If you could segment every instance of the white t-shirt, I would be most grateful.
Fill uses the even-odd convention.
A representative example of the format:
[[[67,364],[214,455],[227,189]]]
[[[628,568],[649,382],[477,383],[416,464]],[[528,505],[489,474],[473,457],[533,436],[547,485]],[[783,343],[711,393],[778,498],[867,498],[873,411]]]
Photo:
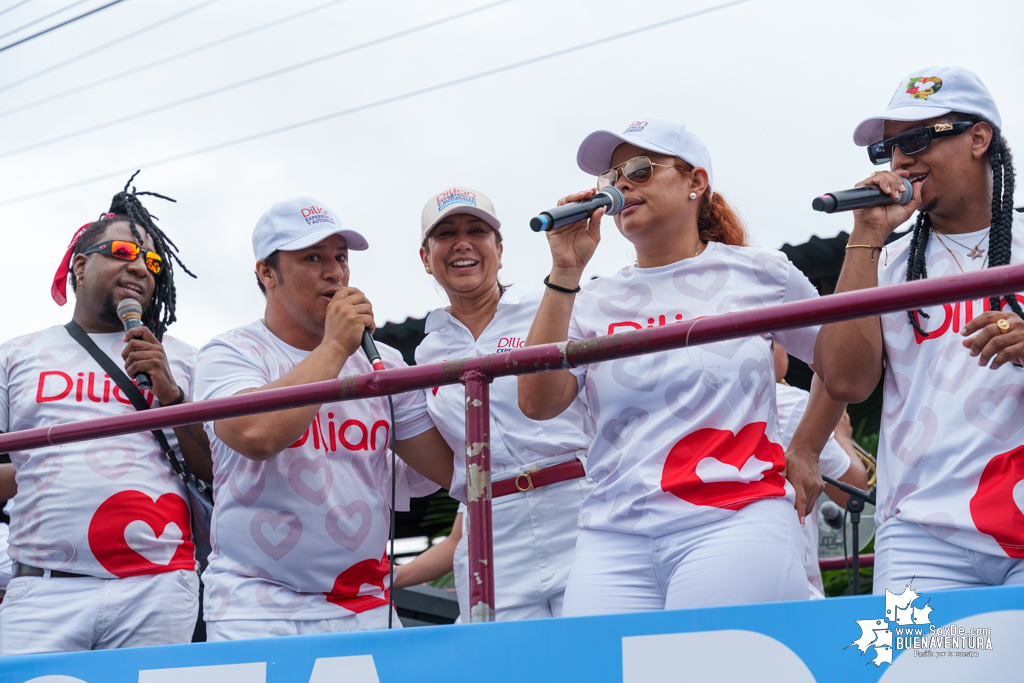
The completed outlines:
[[[239,619],[315,620],[341,617],[387,604],[388,561],[385,554],[390,525],[389,405],[386,397],[323,404],[306,433],[288,449],[260,463],[236,454],[217,437],[212,422],[204,424],[211,441],[214,470],[215,511],[212,520],[212,553],[204,579],[207,589],[204,613],[207,621]],[[310,354],[280,341],[260,320],[216,337],[199,351],[196,368],[196,397],[201,400],[231,396],[243,390],[261,387],[286,374]],[[433,428],[421,390],[394,396],[397,440],[407,439]],[[427,495],[439,487],[410,470],[399,460],[399,496]],[[373,371],[365,355],[359,352],[349,358],[338,377]],[[377,345],[387,368],[405,367],[398,352],[382,344]]]
[[[876,525],[892,517],[919,524],[935,536],[960,547],[1000,556],[1024,557],[1024,498],[1020,482],[1024,479],[1024,370],[1009,363],[995,371],[980,366],[963,346],[959,332],[966,323],[990,307],[987,299],[928,307],[929,319],[920,318],[921,327],[930,334],[926,339],[915,333],[904,311],[881,315],[885,355],[884,395],[877,468],[878,478]],[[973,259],[966,255],[976,243],[987,250],[989,245],[985,231],[941,238],[931,233],[925,252],[928,278],[961,273],[947,247],[967,272],[979,271],[983,258]],[[904,283],[911,233],[889,245],[879,264],[879,285]],[[1024,261],[1024,216],[1014,214],[1011,264]],[[1010,311],[1009,304],[1003,303],[1001,311]]]
[[[9,554],[14,561],[33,566],[107,578],[159,573],[196,567],[186,492],[150,431],[123,436],[9,453],[17,471],[18,492],[12,507]],[[14,431],[135,412],[134,408],[84,348],[60,325],[13,339],[0,346],[0,431]],[[165,334],[163,345],[175,381],[190,394],[196,349]],[[90,335],[94,343],[122,368],[123,332]],[[170,446],[177,451],[177,440],[172,429],[163,430]],[[150,392],[144,394],[151,404],[159,405]]]
[[[744,505],[773,496],[793,499],[793,489],[781,474],[786,464],[777,427],[772,335],[767,334],[594,364],[582,370],[589,410],[596,423],[596,435],[588,456],[588,473],[598,484],[581,506],[581,527],[659,536],[725,518]],[[816,290],[782,253],[773,250],[737,247],[711,242],[699,256],[658,268],[627,267],[614,276],[592,280],[577,297],[569,330],[570,341],[676,322],[688,324],[696,318],[816,297]],[[781,331],[774,335],[794,356],[810,362],[818,328]]]
[[[782,384],[776,384],[776,398],[780,429],[781,443],[784,448],[788,448],[806,408],[810,394],[803,389]],[[818,505],[816,500],[810,515],[806,516],[803,531],[805,543],[805,563],[808,580],[823,597],[824,589],[818,558],[819,534],[818,519]],[[843,476],[851,465],[850,457],[842,448],[831,434],[819,457],[819,469],[821,474],[837,479]]]
[[[0,591],[4,591],[12,577],[13,567],[12,561],[7,551],[8,546],[9,530],[9,525],[0,523]],[[13,500],[7,502],[4,508],[4,513],[9,516]]]
[[[592,439],[586,431],[591,422],[585,406],[579,398],[557,418],[545,421],[535,421],[526,417],[519,408],[516,376],[496,377],[489,388],[491,423],[491,472],[497,480],[505,473],[529,466],[544,467],[584,455]],[[468,329],[445,309],[436,309],[428,315],[425,326],[426,336],[416,350],[417,365],[488,354],[500,353],[523,347],[542,297],[542,292],[532,292],[523,285],[511,285],[502,295],[493,319],[475,341]],[[450,496],[464,502],[466,482],[465,463],[465,388],[460,384],[434,388],[426,392],[427,406],[433,421],[455,454],[455,472]]]

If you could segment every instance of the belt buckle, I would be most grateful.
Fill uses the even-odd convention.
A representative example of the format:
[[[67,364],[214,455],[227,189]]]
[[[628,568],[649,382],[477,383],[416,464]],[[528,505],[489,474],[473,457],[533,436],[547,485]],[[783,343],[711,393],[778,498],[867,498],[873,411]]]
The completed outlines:
[[[534,484],[532,480],[531,473],[527,472],[518,475],[515,479],[515,483],[516,489],[520,492],[526,492],[534,489]],[[525,488],[520,485],[520,480],[525,477],[527,484]]]

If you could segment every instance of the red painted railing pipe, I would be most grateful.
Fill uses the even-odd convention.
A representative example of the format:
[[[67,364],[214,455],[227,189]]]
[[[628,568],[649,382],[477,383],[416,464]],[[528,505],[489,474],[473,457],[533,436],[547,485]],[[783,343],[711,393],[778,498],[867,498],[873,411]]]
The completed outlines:
[[[465,415],[466,419],[466,452],[467,504],[469,520],[468,549],[469,558],[468,571],[470,618],[471,623],[495,621],[495,600],[491,494],[490,439],[489,377],[477,371],[471,371],[463,375],[466,395]]]
[[[819,567],[821,571],[836,570],[840,570],[852,568],[852,556],[847,558],[840,557],[836,558],[819,558]],[[861,568],[870,567],[874,567],[874,553],[859,554],[859,564]]]
[[[971,273],[899,284],[711,317],[650,329],[594,338],[560,345],[547,345],[517,349],[510,352],[371,373],[293,387],[289,387],[124,415],[70,423],[0,435],[0,453],[100,438],[319,403],[376,396],[457,383],[465,372],[477,371],[491,377],[532,373],[756,334],[938,304],[1016,292],[1024,289],[1024,266],[1004,266]]]

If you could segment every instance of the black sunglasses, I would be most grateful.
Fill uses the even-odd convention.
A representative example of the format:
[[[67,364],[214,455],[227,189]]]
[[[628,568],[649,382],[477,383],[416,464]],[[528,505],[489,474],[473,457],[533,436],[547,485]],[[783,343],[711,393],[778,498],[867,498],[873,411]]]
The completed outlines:
[[[943,123],[932,126],[910,130],[895,136],[868,145],[867,149],[869,158],[873,164],[878,165],[891,162],[894,147],[899,147],[904,154],[911,155],[925,150],[933,139],[958,135],[969,129],[976,124],[969,122],[958,122],[956,123]]]

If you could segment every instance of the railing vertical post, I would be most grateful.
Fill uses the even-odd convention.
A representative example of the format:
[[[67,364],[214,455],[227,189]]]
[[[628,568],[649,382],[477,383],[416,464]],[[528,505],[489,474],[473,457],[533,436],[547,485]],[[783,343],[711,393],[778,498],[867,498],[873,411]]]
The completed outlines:
[[[466,456],[467,502],[469,518],[468,530],[470,622],[485,622],[494,621],[494,578],[491,498],[489,385],[491,378],[477,371],[470,371],[461,377],[466,389]]]

